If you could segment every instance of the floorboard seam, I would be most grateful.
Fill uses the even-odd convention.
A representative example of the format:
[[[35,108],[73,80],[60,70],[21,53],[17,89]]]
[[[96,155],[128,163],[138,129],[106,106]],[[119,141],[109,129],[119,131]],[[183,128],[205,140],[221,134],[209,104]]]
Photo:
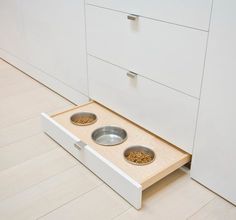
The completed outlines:
[[[45,155],[46,154],[50,153],[51,151],[55,151],[61,149],[58,147],[59,148],[55,147],[54,149],[51,149],[46,152],[42,153],[42,154],[35,156],[29,159],[22,162],[23,163],[15,164],[15,165],[8,168],[0,171],[0,174],[5,172],[9,170],[10,169],[12,169],[18,166],[24,165],[23,164],[35,159],[39,157],[41,157]]]
[[[190,215],[190,216],[186,218],[186,220],[190,220],[191,218],[192,217],[205,207],[214,200],[216,199],[216,195],[205,204],[196,211]]]
[[[114,220],[120,216],[128,211],[134,207],[132,207],[130,205],[130,207],[123,211],[119,214],[110,219],[110,220]]]
[[[87,191],[72,199],[54,209],[53,209],[50,211],[36,218],[36,220],[42,219],[44,217],[63,207],[64,206],[65,206],[70,203],[81,197],[94,190],[104,185],[104,183],[101,183],[97,185],[91,189]]]
[[[32,188],[44,182],[49,180],[54,177],[63,173],[75,167],[76,166],[78,166],[78,164],[76,164],[72,166],[67,168],[67,169],[64,170],[50,176],[34,184],[33,184],[26,188],[21,191],[17,192],[14,194],[7,197],[3,199],[0,199],[0,203],[1,203],[10,198],[15,197],[15,196],[28,190],[31,188]]]
[[[12,142],[5,144],[7,145],[0,146],[0,150],[4,148],[14,144],[18,142],[21,142],[27,139],[31,138],[40,134],[44,134],[44,132],[42,131],[40,131],[36,133],[26,137],[21,138]]]

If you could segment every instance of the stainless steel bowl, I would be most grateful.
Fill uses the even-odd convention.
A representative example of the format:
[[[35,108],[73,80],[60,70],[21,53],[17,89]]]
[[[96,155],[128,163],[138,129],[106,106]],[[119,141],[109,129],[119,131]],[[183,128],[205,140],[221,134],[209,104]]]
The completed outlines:
[[[76,125],[83,126],[90,125],[96,122],[97,121],[97,117],[94,113],[86,112],[80,112],[73,114],[70,118],[71,122]]]
[[[145,165],[149,164],[153,162],[155,158],[155,154],[154,151],[146,147],[137,145],[138,146],[132,146],[128,148],[124,151],[124,157],[126,161],[132,164],[137,165]],[[149,154],[151,156],[152,160],[148,162],[139,163],[135,162],[132,161],[127,158],[130,153],[131,152],[135,152],[133,151],[137,152],[141,152]]]
[[[120,144],[124,142],[127,138],[127,132],[123,129],[119,127],[113,126],[107,126],[96,129],[92,134],[92,138],[94,142],[100,145],[108,146],[112,146]]]

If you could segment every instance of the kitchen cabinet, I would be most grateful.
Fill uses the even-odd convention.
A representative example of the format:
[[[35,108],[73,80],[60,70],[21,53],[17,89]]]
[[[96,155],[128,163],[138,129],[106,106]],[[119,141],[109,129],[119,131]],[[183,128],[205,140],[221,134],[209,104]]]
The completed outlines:
[[[142,207],[142,191],[172,172],[190,161],[198,108],[200,88],[207,36],[206,31],[202,31],[141,17],[137,17],[128,13],[123,13],[86,4],[86,20],[89,90],[89,96],[95,101],[50,116],[42,113],[42,122],[44,131],[84,165],[93,172],[137,209]],[[127,138],[123,143],[112,146],[99,145],[93,141],[93,133],[96,129],[111,125],[125,129],[127,133]],[[139,166],[128,163],[124,157],[124,153],[127,148],[138,145],[150,148],[156,155],[156,159],[148,165]],[[97,115],[97,121],[87,126],[78,126],[70,121],[73,114],[89,112]],[[115,138],[116,134],[112,133],[110,137]]]
[[[235,204],[236,203],[235,146],[236,139],[234,134],[236,121],[234,115],[236,111],[235,91],[235,50],[236,28],[235,17],[236,3],[232,0],[215,0],[211,19],[212,0],[155,1],[133,0],[122,1],[114,0],[40,0],[0,0],[0,57],[4,59],[29,75],[75,103],[87,102],[91,97],[93,102],[50,116],[42,114],[43,130],[81,162],[95,173],[136,208],[141,208],[142,191],[188,162],[193,154],[191,177]],[[98,125],[113,124],[125,127],[129,134],[127,142],[113,148],[106,148],[96,145],[91,139],[91,131]],[[157,160],[151,164],[138,168],[127,163],[123,157],[124,150],[131,145],[148,145],[158,156]],[[94,111],[98,116],[98,122],[89,127],[78,128],[70,122],[70,115],[78,111]]]
[[[48,1],[24,0],[19,1],[15,0],[6,1],[2,0],[0,3],[0,57],[1,57],[24,72],[57,92],[63,96],[76,103],[88,101],[88,88],[86,54],[85,26],[84,7],[84,0],[61,0],[57,1],[53,0]]]
[[[236,66],[235,57],[236,45],[235,41],[236,37],[236,21],[235,16],[236,6],[236,2],[232,0],[215,0],[212,15],[212,20],[210,30],[206,63],[200,105],[197,128],[196,137],[194,147],[191,173],[191,177],[236,205],[236,149],[235,145],[236,141],[236,119],[235,115],[236,111],[236,88],[235,84],[236,80]]]

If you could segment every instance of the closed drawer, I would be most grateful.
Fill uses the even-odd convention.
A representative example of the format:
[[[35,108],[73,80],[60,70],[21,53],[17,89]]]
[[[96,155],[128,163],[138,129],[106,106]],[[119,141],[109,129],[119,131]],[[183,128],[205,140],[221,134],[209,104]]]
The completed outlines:
[[[197,114],[198,100],[173,90],[169,88],[137,75],[134,79],[127,76],[128,71],[89,56],[88,58],[89,86],[90,97],[107,106],[117,112],[164,139],[169,142],[190,153],[192,152],[193,141]]]
[[[91,102],[82,106],[78,106],[67,111],[50,116],[42,113],[43,130],[89,169],[93,172],[116,191],[137,209],[141,208],[142,196],[142,191],[154,183],[175,170],[190,160],[190,155],[172,146],[161,140],[124,118],[103,107],[95,102]],[[126,141],[119,145],[110,147],[98,145],[91,139],[92,132],[97,128],[106,125],[113,125],[121,127],[126,130],[128,137]],[[147,146],[155,152],[156,158],[152,163],[144,166],[138,166],[128,163],[123,156],[124,150],[131,145],[138,145],[136,144]],[[97,116],[97,120],[94,124],[86,126],[77,126],[71,123],[70,120],[71,115],[78,112],[94,112]]]
[[[144,0],[86,0],[87,3],[124,12],[133,14],[142,15],[142,16],[165,21],[182,25],[196,28],[206,30],[208,30],[211,10],[212,0],[179,0],[175,1],[169,0],[149,0],[148,2]]]
[[[195,30],[164,23],[140,17],[133,21],[127,19],[128,14],[113,11],[92,6],[87,6],[86,14],[87,16],[87,31],[88,53],[92,55],[137,73],[153,80],[161,83],[195,97],[199,97],[201,81],[203,69],[206,46],[207,33]]]

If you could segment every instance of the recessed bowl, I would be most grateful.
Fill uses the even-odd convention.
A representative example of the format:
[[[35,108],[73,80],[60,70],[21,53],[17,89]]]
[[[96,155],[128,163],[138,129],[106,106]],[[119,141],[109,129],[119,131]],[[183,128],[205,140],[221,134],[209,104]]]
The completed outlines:
[[[82,126],[90,125],[96,122],[97,121],[97,117],[94,113],[86,112],[80,112],[73,114],[70,118],[71,122],[76,125],[81,126]]]
[[[108,146],[112,146],[120,144],[124,142],[127,138],[127,132],[123,129],[119,127],[113,126],[104,126],[93,131],[92,136],[93,141],[98,144],[101,145]]]
[[[149,148],[142,146],[136,145],[138,146],[132,146],[128,148],[124,151],[124,157],[126,161],[132,164],[137,165],[145,165],[149,164],[153,162],[155,158],[155,154],[154,151]]]

